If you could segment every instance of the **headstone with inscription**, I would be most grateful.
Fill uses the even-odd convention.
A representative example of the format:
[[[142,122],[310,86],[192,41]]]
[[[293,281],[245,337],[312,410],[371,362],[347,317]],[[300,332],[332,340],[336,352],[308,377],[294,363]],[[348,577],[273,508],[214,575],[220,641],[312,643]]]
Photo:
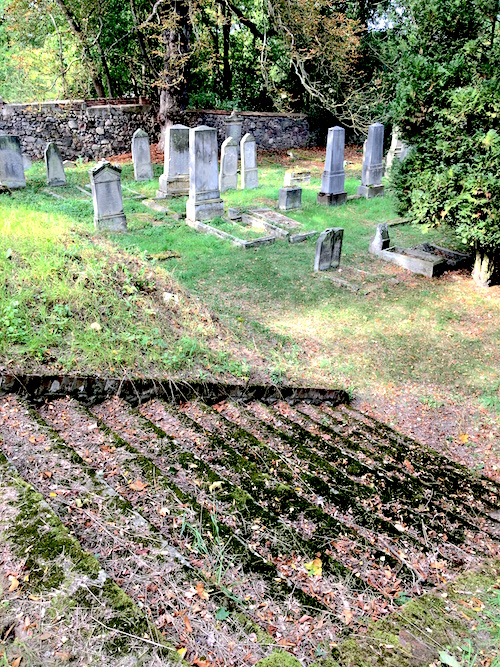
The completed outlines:
[[[97,230],[122,231],[127,231],[127,224],[125,215],[123,209],[123,204],[121,184],[121,167],[117,165],[113,165],[106,161],[102,161],[93,168],[89,170],[91,189],[94,208],[94,225]]]
[[[157,197],[181,196],[189,194],[189,128],[181,124],[177,124],[167,128],[165,135],[164,172],[160,177],[159,182],[159,189],[157,192]]]
[[[327,146],[326,150],[325,167],[322,175],[321,190],[317,196],[317,204],[324,204],[332,206],[344,204],[347,199],[347,193],[345,189],[344,155],[345,139],[345,131],[343,127],[336,126],[328,130]]]
[[[150,150],[149,138],[146,132],[141,129],[137,129],[134,133],[132,139],[132,157],[134,168],[134,176],[136,181],[150,180],[154,176]]]
[[[221,149],[220,171],[219,178],[219,188],[221,193],[231,189],[237,189],[238,173],[237,175],[238,159],[238,146],[234,138],[230,136],[223,142]]]
[[[223,203],[220,197],[219,182],[217,129],[206,126],[200,126],[189,130],[189,197],[186,203],[186,218],[191,221],[200,221],[209,220],[223,215]]]
[[[46,168],[47,184],[52,187],[57,186],[66,186],[66,179],[63,162],[59,148],[54,142],[49,142],[46,147],[44,153],[45,166]]]
[[[384,195],[384,187],[381,183],[383,172],[383,153],[384,131],[384,125],[380,123],[370,125],[366,142],[366,149],[363,162],[361,184],[358,188],[358,194],[368,199]]]
[[[15,135],[0,135],[0,183],[11,189],[26,187],[26,183],[24,171],[23,159],[21,151],[21,146],[19,137]]]
[[[255,139],[251,134],[247,133],[241,140],[240,146],[241,160],[241,189],[252,189],[258,187],[258,179],[257,156],[256,143]]]
[[[320,234],[317,242],[314,266],[314,271],[324,271],[333,268],[337,268],[340,264],[343,235],[343,228],[329,228]]]

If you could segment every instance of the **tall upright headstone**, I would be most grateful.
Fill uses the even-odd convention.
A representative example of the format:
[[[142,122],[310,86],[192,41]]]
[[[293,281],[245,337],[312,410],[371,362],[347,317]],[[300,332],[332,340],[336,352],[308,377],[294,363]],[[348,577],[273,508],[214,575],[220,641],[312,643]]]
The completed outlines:
[[[314,271],[324,271],[333,268],[337,268],[340,264],[344,228],[329,228],[320,234],[317,241],[314,265]]]
[[[56,143],[52,142],[49,142],[46,147],[44,153],[44,157],[46,170],[47,182],[48,186],[66,186],[66,178],[62,159],[60,151]]]
[[[325,166],[322,176],[321,189],[317,196],[317,203],[334,206],[344,204],[347,199],[347,193],[345,189],[344,155],[345,141],[345,129],[336,125],[328,130]]]
[[[189,194],[189,128],[181,124],[177,124],[167,128],[165,135],[164,166],[164,171],[159,180],[159,189],[157,192],[157,197],[161,197],[180,196]]]
[[[386,156],[385,171],[385,176],[389,176],[391,167],[393,166],[394,160],[403,161],[408,152],[408,146],[404,142],[399,139],[399,129],[394,126],[391,139],[391,145]]]
[[[102,161],[93,168],[89,170],[90,181],[94,208],[94,225],[97,230],[122,231],[127,231],[127,226],[126,217],[123,210],[123,204],[121,184],[121,167],[117,165],[113,165],[106,161]]]
[[[220,197],[219,182],[217,129],[206,126],[201,126],[189,129],[189,197],[186,203],[186,219],[193,221],[209,220],[223,215],[223,203]]]
[[[134,168],[134,176],[136,181],[150,180],[154,176],[150,150],[149,138],[146,132],[141,129],[137,129],[134,133],[132,139],[132,157]]]
[[[18,136],[14,135],[0,135],[0,183],[12,189],[17,188],[25,188],[26,184],[20,140]]]
[[[238,176],[237,172],[238,162],[238,146],[234,138],[230,136],[223,142],[221,149],[221,154],[219,180],[219,188],[221,193],[231,189],[237,189],[237,184]]]
[[[237,112],[235,108],[230,115],[224,119],[225,127],[225,139],[232,137],[235,141],[237,145],[238,155],[240,150],[240,144],[242,132],[242,127],[243,119]]]
[[[383,156],[384,126],[380,122],[370,125],[366,142],[366,150],[364,156],[362,171],[361,186],[358,186],[358,194],[367,198],[367,199],[384,195],[384,188],[381,183],[383,172]]]
[[[258,187],[258,178],[257,157],[256,142],[254,137],[248,132],[241,140],[240,144],[241,162],[241,189],[252,189]]]

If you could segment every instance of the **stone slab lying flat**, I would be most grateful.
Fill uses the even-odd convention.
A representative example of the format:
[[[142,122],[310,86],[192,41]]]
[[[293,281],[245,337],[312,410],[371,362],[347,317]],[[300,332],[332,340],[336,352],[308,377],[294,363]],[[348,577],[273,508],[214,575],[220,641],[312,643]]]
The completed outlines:
[[[265,208],[260,208],[258,209],[252,209],[248,212],[252,215],[259,217],[275,225],[291,229],[301,228],[303,225],[299,222],[281,214],[271,209]]]
[[[222,230],[200,221],[195,221],[186,219],[186,224],[197,231],[213,235],[225,240],[228,240],[235,245],[245,248],[257,247],[261,245],[266,245],[273,244],[276,239],[274,236],[270,236],[249,240],[241,239]]]
[[[289,231],[273,224],[259,217],[248,214],[242,214],[241,219],[243,225],[248,225],[259,231],[267,231],[271,235],[279,239],[287,239],[289,235]]]
[[[307,232],[303,232],[292,235],[292,234],[288,236],[288,239],[289,243],[296,243],[304,241],[318,234],[318,231],[309,231]]]
[[[386,250],[381,250],[375,255],[384,260],[395,264],[412,272],[428,277],[435,277],[443,272],[446,268],[446,263],[445,259],[422,251],[413,254],[411,249],[393,247]]]
[[[177,220],[184,219],[184,214],[179,213],[175,212],[159,203],[154,199],[143,199],[142,202],[143,204],[152,210],[159,213],[163,213]],[[161,200],[164,201],[164,199]]]

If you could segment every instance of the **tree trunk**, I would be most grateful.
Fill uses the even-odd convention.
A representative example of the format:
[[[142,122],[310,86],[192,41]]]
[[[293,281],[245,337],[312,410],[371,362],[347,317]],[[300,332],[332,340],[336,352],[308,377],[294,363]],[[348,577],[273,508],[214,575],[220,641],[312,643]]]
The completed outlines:
[[[472,275],[475,282],[482,287],[489,287],[496,284],[500,284],[500,251],[476,247],[476,257]]]
[[[229,12],[226,4],[222,6],[223,14],[223,89],[224,97],[229,101],[232,97],[231,93],[232,79],[232,74],[229,56],[230,37],[231,19],[231,13]]]

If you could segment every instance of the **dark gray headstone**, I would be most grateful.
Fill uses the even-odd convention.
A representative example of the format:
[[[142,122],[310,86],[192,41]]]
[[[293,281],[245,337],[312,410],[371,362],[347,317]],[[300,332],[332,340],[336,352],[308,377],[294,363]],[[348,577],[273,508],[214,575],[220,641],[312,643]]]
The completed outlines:
[[[317,198],[317,203],[335,205],[345,203],[347,196],[345,189],[344,155],[345,141],[345,131],[343,127],[336,126],[328,129],[328,134],[325,163],[325,167],[322,176],[321,190]]]
[[[219,181],[217,129],[206,126],[200,126],[189,130],[189,197],[186,203],[186,219],[192,221],[198,221],[209,220],[223,215],[223,203],[220,197]]]
[[[259,187],[258,186],[257,152],[255,139],[251,134],[247,133],[241,140],[240,146],[241,160],[241,189],[251,189]]]
[[[14,135],[0,135],[0,183],[12,189],[26,187],[26,183],[24,171],[23,159],[21,151],[21,146],[19,137]]]
[[[323,271],[332,268],[337,268],[340,264],[343,235],[343,228],[329,228],[320,234],[317,242],[314,266],[314,271]]]
[[[224,192],[230,189],[237,189],[238,173],[237,175],[238,161],[238,146],[234,138],[230,136],[223,143],[221,149],[221,156],[219,182],[220,192]]]
[[[231,114],[224,119],[225,127],[225,139],[231,137],[235,140],[237,147],[237,151],[239,155],[241,137],[242,131],[242,126],[243,118],[239,116],[236,110],[233,110]]]
[[[134,176],[136,181],[150,180],[154,176],[150,150],[149,138],[146,132],[141,129],[139,129],[134,132],[132,139],[132,157],[134,168]]]
[[[362,171],[361,186],[358,186],[358,194],[368,198],[383,195],[383,188],[381,181],[383,174],[383,155],[384,127],[380,122],[370,125],[366,142]]]
[[[302,207],[302,203],[301,199],[302,195],[302,188],[298,187],[290,186],[292,187],[284,187],[280,188],[279,193],[279,210],[288,210],[299,209]]]
[[[91,188],[94,208],[94,222],[95,228],[99,230],[120,231],[127,231],[127,224],[125,215],[123,209],[123,205],[121,183],[121,167],[117,165],[112,165],[106,161],[102,161],[95,167],[89,170]]]
[[[66,186],[66,178],[62,158],[58,146],[53,142],[49,142],[45,149],[44,155],[47,180],[47,184],[50,186]]]
[[[157,192],[157,197],[164,197],[186,195],[189,193],[189,127],[179,124],[167,128],[165,135],[164,171],[159,180],[159,189]]]
[[[390,239],[389,234],[388,227],[387,223],[377,225],[375,234],[370,241],[369,247],[369,251],[375,254],[390,247]]]

